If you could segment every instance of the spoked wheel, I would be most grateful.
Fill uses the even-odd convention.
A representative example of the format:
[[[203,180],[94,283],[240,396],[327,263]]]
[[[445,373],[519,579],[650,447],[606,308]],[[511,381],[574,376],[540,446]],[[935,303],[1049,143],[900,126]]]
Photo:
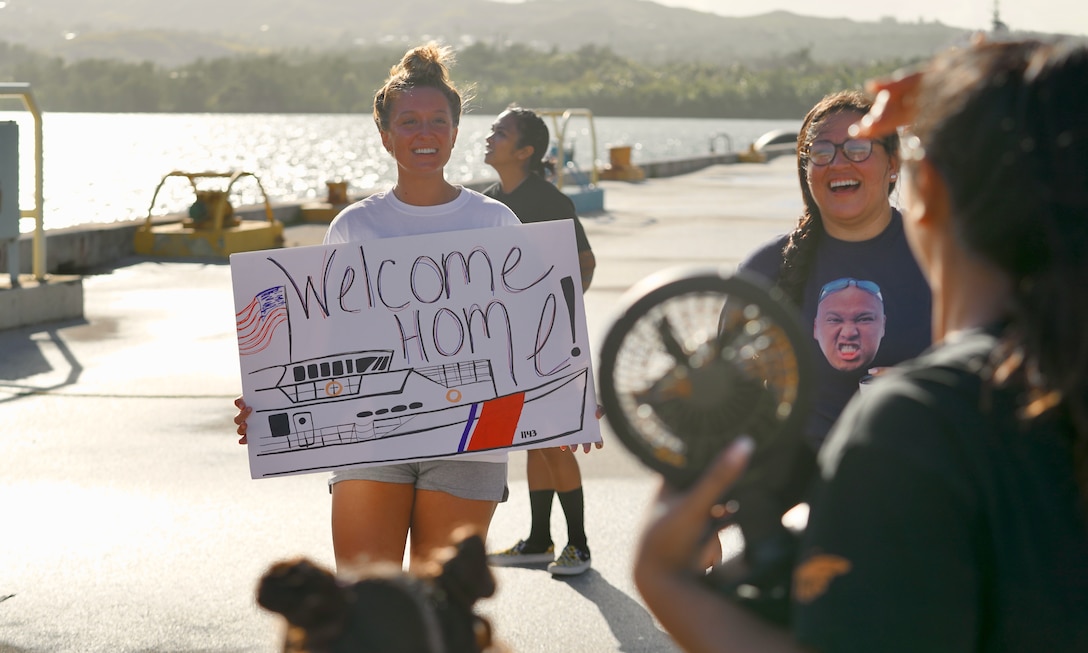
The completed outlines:
[[[635,456],[676,488],[687,488],[723,448],[739,436],[748,434],[757,442],[753,460],[779,437],[798,437],[811,395],[810,339],[805,337],[793,309],[780,293],[752,278],[717,270],[671,270],[649,277],[629,291],[620,314],[605,337],[600,354],[599,385],[602,406],[613,432]],[[750,467],[744,482],[757,480],[748,478],[759,471]]]

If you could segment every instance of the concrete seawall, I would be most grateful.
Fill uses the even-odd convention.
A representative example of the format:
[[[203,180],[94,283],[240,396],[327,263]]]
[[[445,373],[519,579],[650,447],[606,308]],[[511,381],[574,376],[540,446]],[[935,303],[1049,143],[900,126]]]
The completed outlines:
[[[75,274],[106,266],[125,257],[135,255],[134,240],[136,230],[146,223],[145,219],[108,223],[89,223],[67,228],[46,230],[46,271],[50,274]],[[287,225],[298,221],[301,202],[273,203],[273,216]],[[32,269],[32,234],[21,234],[19,241],[19,266],[21,274],[29,274]],[[265,219],[264,205],[248,207],[237,207],[234,212],[241,219]],[[181,221],[184,217],[181,213],[155,217],[152,222],[159,224]],[[0,250],[0,269],[7,270],[6,251]]]
[[[134,255],[134,235],[145,219],[112,223],[91,223],[63,229],[46,229],[46,256],[45,268],[48,274],[79,274],[109,265],[123,258]],[[740,155],[735,152],[638,164],[645,174],[646,179],[663,178],[686,174],[714,165],[739,163]],[[273,203],[274,217],[286,225],[299,223],[302,202]],[[21,275],[32,272],[32,234],[22,234],[19,240],[19,266]],[[265,219],[264,206],[237,207],[234,214],[243,219]],[[153,218],[156,224],[181,221],[185,216],[180,213]],[[463,184],[475,190],[481,190],[494,182],[493,178]],[[766,151],[768,160],[793,152],[793,149]],[[8,270],[6,248],[0,248],[0,270]]]

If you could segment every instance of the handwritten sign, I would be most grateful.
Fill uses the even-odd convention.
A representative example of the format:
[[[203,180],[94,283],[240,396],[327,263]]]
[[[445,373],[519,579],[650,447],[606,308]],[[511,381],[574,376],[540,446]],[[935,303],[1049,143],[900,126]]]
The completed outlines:
[[[516,226],[448,232],[364,242],[236,253],[230,257],[244,400],[255,409],[247,424],[251,476],[257,478],[474,454],[492,450],[548,447],[600,441],[596,401],[573,225],[569,220]]]

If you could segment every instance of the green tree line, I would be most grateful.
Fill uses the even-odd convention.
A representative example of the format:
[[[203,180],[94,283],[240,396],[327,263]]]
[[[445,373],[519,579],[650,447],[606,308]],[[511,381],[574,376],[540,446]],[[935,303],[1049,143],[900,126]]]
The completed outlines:
[[[899,60],[851,64],[816,63],[805,49],[768,60],[743,62],[648,64],[625,58],[604,47],[586,46],[574,51],[542,50],[523,45],[476,44],[459,49],[453,74],[457,82],[474,93],[470,108],[493,114],[512,103],[542,107],[585,107],[602,116],[752,118],[783,119],[799,118],[821,97],[830,91],[860,87],[866,79],[887,73],[909,62]],[[0,43],[0,81],[28,82],[44,111],[86,112],[335,113],[369,113],[374,93],[402,53],[402,49],[375,47],[347,52],[285,52],[200,60],[176,68],[111,60],[68,60],[31,51],[23,46]]]

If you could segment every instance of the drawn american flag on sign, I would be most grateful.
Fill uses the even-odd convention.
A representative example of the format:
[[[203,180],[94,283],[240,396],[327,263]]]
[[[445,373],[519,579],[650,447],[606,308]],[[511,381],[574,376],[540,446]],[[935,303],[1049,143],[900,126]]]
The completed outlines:
[[[285,287],[280,286],[267,289],[257,294],[249,304],[236,314],[236,320],[239,351],[242,356],[260,352],[268,346],[277,327],[288,320]]]

